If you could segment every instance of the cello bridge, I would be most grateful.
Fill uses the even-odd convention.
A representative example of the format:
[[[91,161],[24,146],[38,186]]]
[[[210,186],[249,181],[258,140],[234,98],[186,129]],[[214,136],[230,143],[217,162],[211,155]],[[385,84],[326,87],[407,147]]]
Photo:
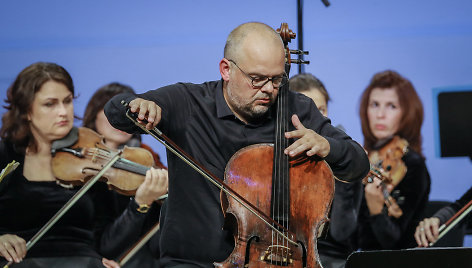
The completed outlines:
[[[263,256],[261,256],[261,261],[264,261],[270,264],[281,266],[287,266],[293,263],[292,254],[290,248],[286,247],[287,246],[275,245],[271,245],[265,251]]]

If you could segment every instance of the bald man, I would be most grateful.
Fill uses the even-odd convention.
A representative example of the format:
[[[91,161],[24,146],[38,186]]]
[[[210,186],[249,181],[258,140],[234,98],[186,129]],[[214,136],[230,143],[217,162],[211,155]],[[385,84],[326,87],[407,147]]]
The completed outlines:
[[[221,80],[207,82],[202,84],[180,83],[167,86],[138,95],[125,94],[116,96],[105,106],[105,113],[113,127],[129,132],[137,132],[137,127],[125,117],[125,109],[120,103],[122,99],[128,102],[131,111],[138,113],[139,119],[147,119],[149,128],[157,127],[207,169],[223,180],[226,165],[230,158],[240,149],[253,144],[274,142],[276,102],[278,93],[282,86],[287,80],[287,76],[284,72],[285,53],[281,37],[270,27],[261,23],[247,23],[239,26],[229,34],[224,51],[224,57],[219,64]],[[223,228],[224,220],[220,202],[220,190],[175,156],[168,153],[169,175],[169,196],[165,215],[161,215],[160,262],[163,267],[213,267],[213,262],[224,261],[230,254],[234,247],[233,233]],[[335,175],[349,181],[361,180],[369,171],[369,162],[363,149],[348,136],[331,125],[329,120],[320,113],[311,99],[299,94],[288,92],[288,105],[291,118],[290,130],[284,137],[296,140],[283,151],[290,156],[305,154],[309,156],[317,155],[325,160],[329,164]]]

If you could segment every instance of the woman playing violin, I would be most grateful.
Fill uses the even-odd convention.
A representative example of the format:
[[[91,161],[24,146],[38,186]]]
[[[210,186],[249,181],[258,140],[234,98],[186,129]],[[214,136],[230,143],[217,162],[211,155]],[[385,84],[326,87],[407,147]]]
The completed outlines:
[[[412,235],[421,214],[427,202],[430,189],[430,179],[421,150],[421,137],[420,132],[423,119],[423,109],[422,104],[411,82],[394,71],[388,70],[374,75],[370,83],[362,94],[360,106],[360,115],[364,140],[364,146],[370,157],[376,152],[391,151],[387,146],[401,146],[403,153],[388,161],[394,160],[386,166],[387,159],[380,159],[371,165],[382,169],[388,178],[396,166],[404,165],[407,172],[394,182],[382,181],[376,178],[372,183],[367,183],[364,190],[365,198],[361,206],[359,225],[359,247],[366,250],[383,249],[397,249],[415,246]],[[393,144],[393,141],[404,141],[408,142],[409,146],[404,143]],[[393,209],[399,212],[394,216]]]
[[[103,210],[98,217],[104,218],[114,219],[120,216],[125,211],[128,220],[125,224],[129,227],[122,230],[114,230],[121,227],[114,225],[107,232],[106,239],[100,239],[100,253],[106,257],[114,259],[118,257],[122,254],[130,247],[159,219],[160,205],[153,201],[162,195],[163,190],[167,191],[167,170],[160,160],[159,155],[153,151],[150,147],[142,143],[139,134],[130,134],[116,129],[111,126],[104,114],[103,109],[107,101],[117,94],[124,93],[135,93],[131,87],[118,83],[110,83],[98,89],[91,98],[86,107],[83,120],[83,126],[96,131],[104,137],[105,145],[111,149],[120,149],[124,146],[145,148],[152,153],[157,171],[161,175],[155,180],[151,177],[146,178],[143,184],[147,186],[141,188],[134,198],[119,194],[114,191],[110,191],[102,184],[96,186],[96,191],[100,193],[96,196],[97,203],[102,204]],[[152,254],[148,247],[144,247],[127,263],[126,267],[156,267],[154,256],[159,257],[158,253]],[[149,211],[140,213],[137,209],[142,203],[151,207]],[[99,226],[100,229],[105,226]]]
[[[20,73],[7,92],[7,111],[2,118],[0,153],[0,166],[4,166],[14,160],[20,163],[19,167],[2,181],[0,185],[0,243],[0,256],[9,261],[16,262],[15,267],[50,267],[56,265],[63,267],[102,267],[101,258],[95,246],[94,228],[96,221],[97,210],[92,195],[88,193],[81,197],[69,211],[26,253],[26,244],[44,225],[77,191],[79,187],[67,187],[57,183],[51,165],[51,146],[53,142],[66,136],[72,128],[74,120],[74,110],[73,106],[74,88],[71,77],[63,67],[53,63],[38,62],[29,66]],[[160,177],[156,172],[149,171],[147,177]]]

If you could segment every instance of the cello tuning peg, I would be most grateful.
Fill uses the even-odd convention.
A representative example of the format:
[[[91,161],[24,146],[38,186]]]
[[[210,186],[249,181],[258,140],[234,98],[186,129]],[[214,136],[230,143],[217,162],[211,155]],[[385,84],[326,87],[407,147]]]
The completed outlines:
[[[293,59],[292,58],[291,63],[298,64],[309,64],[310,62],[311,61],[307,61],[300,59]]]
[[[290,54],[303,55],[309,55],[309,51],[297,50],[290,50]]]

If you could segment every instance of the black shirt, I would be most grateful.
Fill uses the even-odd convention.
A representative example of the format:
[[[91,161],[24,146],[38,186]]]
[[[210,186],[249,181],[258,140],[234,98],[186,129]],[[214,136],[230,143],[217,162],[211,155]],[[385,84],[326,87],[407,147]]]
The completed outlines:
[[[219,178],[223,178],[226,163],[238,150],[249,145],[260,143],[273,143],[274,137],[275,115],[273,109],[268,110],[268,116],[257,124],[246,124],[239,120],[231,111],[223,97],[222,81],[213,81],[202,84],[188,84],[181,83],[168,86],[139,95],[139,97],[156,102],[162,109],[162,119],[157,127],[198,162]],[[224,220],[220,203],[220,190],[208,181],[173,154],[168,153],[169,181],[169,194],[165,216],[161,231],[161,261],[163,265],[185,262],[210,267],[214,261],[222,261],[228,257],[234,246],[232,234],[222,229]],[[290,91],[288,95],[290,114],[297,114],[305,127],[312,129],[327,139],[331,146],[329,155],[325,159],[336,175],[348,181],[360,179],[368,172],[369,166],[367,157],[363,149],[346,134],[332,126],[329,120],[322,116],[311,99]],[[131,133],[137,130],[136,126],[124,116],[125,109],[120,103],[122,99],[128,102],[137,97],[129,94],[123,94],[114,97],[105,107],[105,113],[112,126]]]
[[[0,184],[0,235],[7,234],[15,234],[28,242],[53,215],[76,193],[78,189],[66,189],[55,182],[45,181],[28,181],[23,175],[24,155],[17,153],[9,143],[2,141],[0,145],[0,167],[4,167],[14,159],[21,165],[12,173],[7,176]],[[94,248],[94,203],[91,195],[87,193],[83,196],[77,202],[27,253],[27,258],[38,257],[83,256],[100,257]]]

